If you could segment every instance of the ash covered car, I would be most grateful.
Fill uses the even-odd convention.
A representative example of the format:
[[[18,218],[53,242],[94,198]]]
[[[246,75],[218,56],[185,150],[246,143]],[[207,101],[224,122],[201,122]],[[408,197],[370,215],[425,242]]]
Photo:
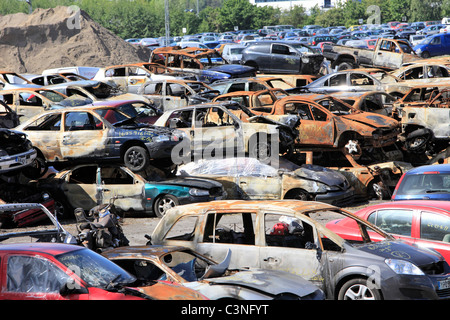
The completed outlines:
[[[274,200],[284,199],[315,200],[338,205],[342,205],[352,203],[354,199],[354,190],[346,179],[341,173],[316,165],[306,165],[298,166],[292,171],[286,168],[296,166],[280,158],[279,168],[265,164],[254,158],[242,158],[233,158],[210,160],[203,160],[189,163],[178,168],[178,175],[183,176],[189,176],[213,179],[223,184],[229,199]]]
[[[270,270],[255,269],[245,270],[240,269],[230,270],[228,266],[230,259],[226,258],[220,264],[190,249],[170,246],[136,246],[116,248],[105,252],[101,254],[141,280],[160,280],[174,282],[195,290],[210,299],[269,300],[324,300],[324,292],[301,277],[285,272]]]
[[[104,106],[84,107],[66,108],[48,111],[38,115],[17,127],[28,135],[38,153],[38,157],[44,159],[49,163],[65,165],[75,162],[90,161],[112,161],[121,162],[134,171],[144,170],[152,159],[170,158],[173,147],[183,139],[182,133],[177,130],[138,123],[132,118],[112,107]]]
[[[275,201],[256,201],[230,200],[188,205],[176,207],[167,212],[151,234],[152,245],[176,245],[190,248],[220,262],[230,249],[233,253],[230,260],[230,268],[257,268],[286,271],[299,275],[315,284],[324,291],[328,299],[406,300],[419,299],[449,299],[450,267],[441,254],[433,250],[416,247],[394,238],[377,227],[345,210],[324,203],[293,200]],[[346,241],[324,226],[328,220],[348,217],[357,223],[361,241]],[[384,241],[373,241],[370,235],[372,231]]]
[[[242,52],[241,64],[253,67],[260,72],[265,73],[289,73],[312,74],[314,75],[319,73],[324,58],[322,54],[317,52],[312,48],[304,44],[296,44],[292,42],[284,42],[262,41],[249,44]]]
[[[146,179],[123,166],[103,164],[83,164],[59,172],[55,175],[47,178],[38,180],[37,185],[41,190],[45,190],[54,197],[57,204],[60,208],[60,212],[68,218],[75,208],[81,208],[86,211],[100,204],[114,202],[115,209],[121,212],[135,212],[162,217],[168,209],[174,206],[191,203],[223,199],[227,196],[221,183],[206,178],[182,178],[178,177],[165,179],[163,171],[148,167],[145,173]]]

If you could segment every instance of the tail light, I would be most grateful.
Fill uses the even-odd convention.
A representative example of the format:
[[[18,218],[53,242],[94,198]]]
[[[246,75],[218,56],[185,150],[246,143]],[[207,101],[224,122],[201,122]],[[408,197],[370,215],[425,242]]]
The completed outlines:
[[[405,172],[399,180],[394,190],[392,195],[391,200],[394,200],[399,187],[402,181],[405,176]]]

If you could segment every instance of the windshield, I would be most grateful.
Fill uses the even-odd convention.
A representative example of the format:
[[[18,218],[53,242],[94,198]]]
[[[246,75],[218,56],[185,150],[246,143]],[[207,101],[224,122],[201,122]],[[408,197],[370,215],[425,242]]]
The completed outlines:
[[[241,54],[244,48],[233,48],[231,49],[230,50],[230,54]]]
[[[82,249],[66,253],[56,256],[57,260],[59,261],[76,274],[91,287],[95,287],[104,288],[113,282],[123,284],[128,284],[132,283],[137,279],[106,258],[88,249]]]
[[[406,175],[403,180],[396,194],[399,195],[410,195],[438,193],[450,193],[450,173],[442,173],[438,174],[422,174]]]
[[[64,96],[58,92],[54,91],[51,91],[43,90],[38,92],[40,93],[40,94],[53,102],[60,102],[65,99],[65,96]]]

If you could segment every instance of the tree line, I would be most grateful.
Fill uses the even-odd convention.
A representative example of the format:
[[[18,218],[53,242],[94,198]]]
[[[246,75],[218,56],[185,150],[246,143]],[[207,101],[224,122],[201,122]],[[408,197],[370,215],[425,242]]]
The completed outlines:
[[[169,0],[170,32],[172,36],[183,35],[183,27],[188,35],[203,32],[218,32],[233,31],[236,26],[241,30],[261,28],[265,25],[275,25],[288,24],[300,27],[310,24],[317,24],[323,26],[343,25],[347,26],[359,24],[361,18],[366,23],[385,23],[389,21],[404,21],[408,22],[419,21],[440,20],[445,16],[450,16],[450,0],[339,0],[333,8],[324,10],[317,5],[308,11],[302,6],[293,4],[290,10],[282,10],[270,7],[258,7],[247,0]],[[91,18],[122,38],[158,37],[165,35],[165,17],[164,0],[31,0],[33,9],[76,5],[89,14]],[[24,0],[0,0],[0,14],[4,15],[19,12],[28,13],[29,6]]]

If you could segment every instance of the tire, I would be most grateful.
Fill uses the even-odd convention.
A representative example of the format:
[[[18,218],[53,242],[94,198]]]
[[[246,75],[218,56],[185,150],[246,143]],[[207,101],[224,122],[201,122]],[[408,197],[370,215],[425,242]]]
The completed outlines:
[[[54,199],[55,203],[54,206],[55,210],[55,214],[58,220],[66,219],[75,217],[73,212],[74,210],[71,206],[66,200]]]
[[[25,177],[29,179],[37,179],[41,177],[47,173],[48,169],[48,165],[46,161],[42,156],[38,155],[37,156],[31,165],[23,169],[22,172]]]
[[[432,132],[429,130],[424,128],[422,129],[415,130],[408,134],[406,138],[405,145],[406,150],[410,152],[421,152],[427,148],[429,142],[432,138]]]
[[[168,209],[169,209],[178,205],[179,205],[179,203],[178,199],[174,196],[169,194],[166,194],[161,196],[156,199],[153,205],[153,212],[156,217],[163,217]]]
[[[355,278],[348,281],[343,285],[339,291],[338,300],[382,300],[381,293],[379,289],[371,288],[368,284],[368,280],[363,278]]]
[[[430,53],[428,51],[424,51],[421,55],[421,57],[425,59],[430,58]]]
[[[124,161],[125,166],[129,168],[131,171],[136,172],[143,170],[149,165],[149,156],[145,148],[138,146],[132,146],[126,150],[123,161]]]
[[[340,71],[352,69],[354,68],[353,63],[351,61],[345,60],[338,64],[338,65],[337,71]]]

